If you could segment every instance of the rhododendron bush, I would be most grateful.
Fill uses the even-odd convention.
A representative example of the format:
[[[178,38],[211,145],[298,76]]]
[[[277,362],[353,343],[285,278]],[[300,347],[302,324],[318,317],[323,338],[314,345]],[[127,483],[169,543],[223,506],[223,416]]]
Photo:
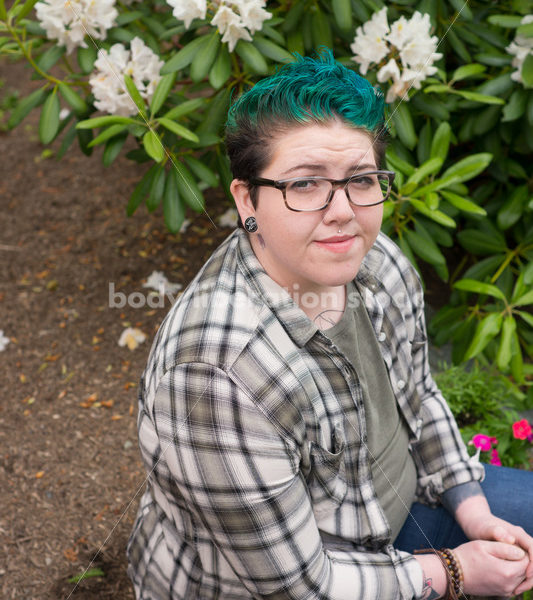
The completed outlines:
[[[221,138],[230,99],[299,54],[308,55],[329,47],[340,62],[360,72],[384,91],[391,140],[386,167],[396,172],[395,187],[385,206],[384,230],[394,238],[415,264],[426,263],[455,289],[447,306],[439,312],[431,327],[438,341],[453,341],[455,361],[483,356],[522,384],[532,375],[533,234],[531,164],[533,149],[533,20],[531,0],[491,3],[481,0],[407,0],[385,3],[380,0],[205,0],[0,0],[0,54],[25,60],[41,85],[12,112],[9,125],[15,128],[32,109],[40,111],[39,137],[43,144],[52,144],[56,156],[61,158],[75,141],[87,155],[101,145],[104,165],[111,165],[130,137],[138,146],[126,154],[131,160],[147,164],[130,199],[124,199],[129,215],[144,204],[149,211],[160,210],[170,231],[179,231],[185,219],[209,210],[203,195],[208,188],[222,187],[229,196],[230,173]],[[452,246],[462,247],[461,259],[448,251]]]

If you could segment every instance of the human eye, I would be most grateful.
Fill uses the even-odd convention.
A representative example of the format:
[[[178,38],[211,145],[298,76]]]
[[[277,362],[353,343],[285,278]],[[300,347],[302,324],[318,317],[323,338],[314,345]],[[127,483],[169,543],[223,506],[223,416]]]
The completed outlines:
[[[361,189],[368,189],[374,186],[378,183],[376,174],[360,174],[362,175],[357,175],[351,178],[349,182],[350,186],[355,186]]]
[[[298,178],[300,179],[293,180],[287,183],[287,191],[297,193],[311,193],[317,190],[319,186],[319,182],[317,180],[310,178]]]

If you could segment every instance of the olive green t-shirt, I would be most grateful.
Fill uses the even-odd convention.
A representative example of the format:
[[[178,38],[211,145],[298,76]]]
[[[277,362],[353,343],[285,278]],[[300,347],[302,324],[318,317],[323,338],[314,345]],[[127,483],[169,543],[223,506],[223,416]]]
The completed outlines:
[[[369,456],[374,485],[377,496],[389,522],[394,540],[402,527],[415,496],[417,478],[415,465],[408,446],[409,442],[407,428],[403,419],[400,415],[376,336],[366,309],[354,284],[350,282],[347,287],[347,305],[341,320],[332,327],[323,332],[345,355],[354,367],[361,386],[366,419]]]

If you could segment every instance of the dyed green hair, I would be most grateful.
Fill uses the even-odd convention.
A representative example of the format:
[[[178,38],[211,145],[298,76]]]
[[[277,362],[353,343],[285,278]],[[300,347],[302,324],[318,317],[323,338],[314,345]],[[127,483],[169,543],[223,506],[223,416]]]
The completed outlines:
[[[234,178],[249,182],[251,178],[259,175],[271,160],[270,142],[273,136],[286,132],[293,128],[313,124],[324,124],[333,119],[339,119],[346,124],[367,132],[372,140],[377,164],[381,164],[385,149],[386,128],[384,124],[384,101],[382,93],[354,71],[336,62],[331,51],[325,50],[316,58],[298,56],[295,62],[289,63],[272,76],[263,79],[237,99],[230,108],[226,125],[226,146]]]

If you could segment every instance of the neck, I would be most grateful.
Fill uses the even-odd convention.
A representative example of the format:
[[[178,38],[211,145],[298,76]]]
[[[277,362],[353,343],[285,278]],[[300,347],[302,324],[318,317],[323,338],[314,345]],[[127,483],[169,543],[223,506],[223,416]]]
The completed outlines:
[[[293,299],[311,320],[321,329],[328,329],[337,323],[343,316],[346,300],[346,287],[343,285],[324,290],[303,292],[299,289],[288,290]]]

